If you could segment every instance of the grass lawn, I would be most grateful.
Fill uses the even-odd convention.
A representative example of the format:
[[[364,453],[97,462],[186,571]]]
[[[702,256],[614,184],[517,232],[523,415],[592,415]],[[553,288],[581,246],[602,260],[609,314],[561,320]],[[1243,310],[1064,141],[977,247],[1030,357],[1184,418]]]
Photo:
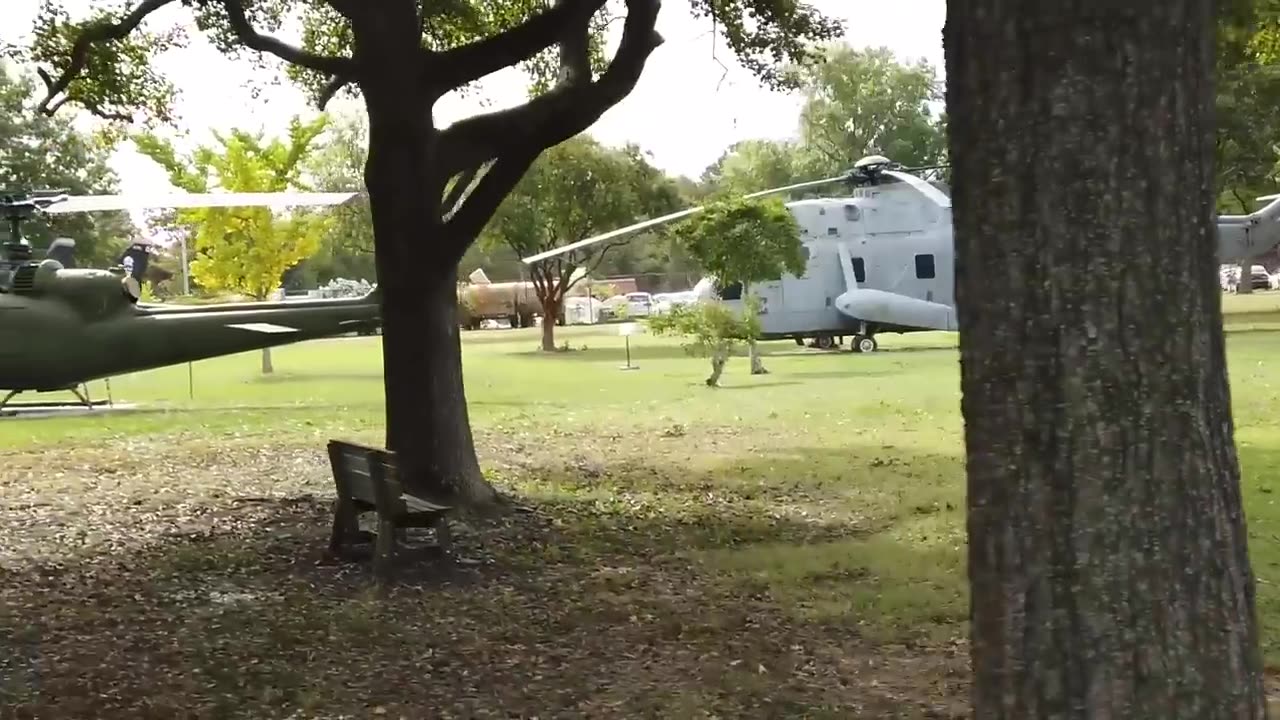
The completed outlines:
[[[706,365],[664,339],[632,337],[633,372],[621,372],[622,342],[611,328],[568,328],[558,333],[575,351],[548,356],[537,353],[537,330],[465,333],[466,380],[482,461],[495,483],[521,496],[532,511],[491,520],[467,519],[454,535],[480,567],[447,570],[429,562],[412,565],[386,599],[373,594],[367,567],[325,559],[332,485],[323,445],[332,436],[378,443],[382,404],[378,339],[338,339],[276,349],[274,376],[261,377],[256,353],[214,360],[185,366],[113,379],[112,397],[140,407],[100,416],[0,421],[0,717],[446,718],[964,717],[967,675],[963,468],[955,335],[884,336],[876,355],[824,352],[771,342],[767,376],[750,377],[743,358],[731,361],[721,390],[705,388]],[[1280,429],[1270,409],[1280,398],[1280,292],[1227,297],[1228,351],[1265,648],[1270,665],[1280,666]]]

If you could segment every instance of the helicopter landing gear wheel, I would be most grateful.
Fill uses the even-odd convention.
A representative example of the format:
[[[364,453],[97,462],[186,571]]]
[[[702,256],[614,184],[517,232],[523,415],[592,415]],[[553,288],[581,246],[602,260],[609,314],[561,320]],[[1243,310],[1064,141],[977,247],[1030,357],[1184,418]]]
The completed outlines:
[[[796,337],[795,339],[794,337],[795,344],[800,347],[804,347],[804,338],[802,337]]]
[[[867,353],[875,352],[878,347],[877,341],[871,336],[858,335],[853,338],[852,348],[852,352]]]
[[[831,349],[835,344],[834,337],[825,335],[815,337],[815,347],[824,350]]]

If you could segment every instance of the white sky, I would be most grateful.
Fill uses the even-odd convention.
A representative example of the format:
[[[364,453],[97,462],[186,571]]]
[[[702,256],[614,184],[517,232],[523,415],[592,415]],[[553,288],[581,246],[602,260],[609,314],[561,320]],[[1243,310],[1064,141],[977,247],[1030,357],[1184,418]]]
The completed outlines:
[[[712,54],[711,23],[691,17],[686,0],[666,0],[659,15],[658,30],[667,41],[653,53],[634,92],[602,117],[588,132],[603,142],[617,145],[631,140],[653,154],[653,162],[665,171],[696,177],[732,143],[747,138],[782,138],[795,133],[800,97],[767,91],[750,74],[731,60],[731,53],[719,43],[716,54],[728,67],[728,74]],[[255,75],[251,62],[227,59],[193,33],[189,45],[158,60],[159,67],[181,92],[177,109],[181,124],[197,140],[206,140],[208,128],[261,128],[272,133],[283,129],[291,115],[314,113],[300,93],[285,83],[268,88],[256,100],[245,85]],[[893,0],[889,2],[854,2],[850,0],[809,0],[810,4],[845,21],[846,41],[857,47],[884,44],[904,60],[925,58],[943,78],[942,28],[945,16],[945,0]],[[127,148],[117,152],[113,163],[125,192],[167,191],[171,189],[162,172],[148,159]],[[524,80],[515,72],[495,75],[485,81],[484,98],[494,107],[514,105],[524,100]],[[39,0],[13,0],[8,7],[0,41],[21,42],[40,4]],[[443,125],[482,109],[477,99],[448,98],[437,107],[437,122]],[[150,26],[180,21],[186,16],[181,10],[157,18]],[[66,0],[73,15],[94,0]]]

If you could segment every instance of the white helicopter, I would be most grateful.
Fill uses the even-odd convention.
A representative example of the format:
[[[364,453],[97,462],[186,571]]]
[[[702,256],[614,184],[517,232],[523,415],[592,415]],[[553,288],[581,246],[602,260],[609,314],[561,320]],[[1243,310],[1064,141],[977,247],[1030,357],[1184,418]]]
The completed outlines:
[[[954,245],[949,190],[944,184],[925,180],[881,155],[861,158],[847,174],[756,192],[744,197],[751,198],[837,183],[853,186],[849,196],[792,201],[786,204],[800,225],[807,262],[803,276],[784,275],[775,281],[751,284],[751,293],[762,301],[760,321],[763,339],[794,338],[798,344],[813,337],[817,347],[832,348],[841,336],[852,336],[853,352],[874,352],[878,346],[875,336],[880,332],[958,331],[954,292]],[[1258,198],[1272,202],[1250,215],[1222,215],[1217,218],[1219,261],[1228,264],[1257,256],[1280,244],[1280,194]],[[648,227],[684,218],[705,208],[697,206],[618,229],[522,259],[532,263]],[[723,286],[706,276],[694,288],[698,299],[717,297],[733,306],[741,302],[741,285]]]

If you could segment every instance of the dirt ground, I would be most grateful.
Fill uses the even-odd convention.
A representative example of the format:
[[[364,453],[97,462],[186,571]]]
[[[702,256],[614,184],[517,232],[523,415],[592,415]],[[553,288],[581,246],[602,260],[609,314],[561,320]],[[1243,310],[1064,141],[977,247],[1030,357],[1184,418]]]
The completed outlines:
[[[745,505],[721,503],[713,520],[683,517],[584,496],[525,497],[527,510],[488,520],[466,518],[453,526],[458,552],[479,565],[452,567],[423,552],[404,567],[398,584],[382,596],[374,589],[366,562],[338,562],[325,556],[333,492],[322,447],[188,440],[136,441],[56,454],[5,453],[0,488],[0,709],[4,718],[328,718],[359,717],[452,718],[964,718],[968,652],[963,643],[888,643],[868,638],[858,617],[803,622],[763,584],[723,581],[690,558],[698,549],[763,541],[808,542],[843,536],[845,528],[758,515]],[[507,465],[537,475],[537,462],[520,449]]]

